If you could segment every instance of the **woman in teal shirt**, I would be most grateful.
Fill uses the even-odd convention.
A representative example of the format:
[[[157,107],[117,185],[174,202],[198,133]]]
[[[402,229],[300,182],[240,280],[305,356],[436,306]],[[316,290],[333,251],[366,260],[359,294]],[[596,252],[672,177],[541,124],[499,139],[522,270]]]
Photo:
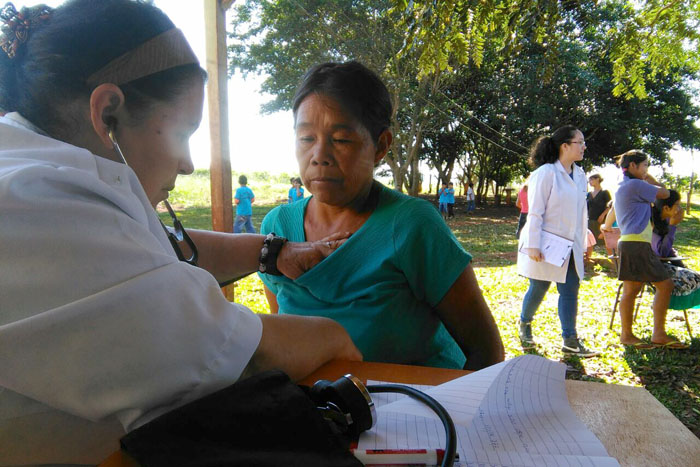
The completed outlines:
[[[267,215],[262,226],[263,233],[275,232],[293,241],[321,239],[335,232],[352,232],[352,237],[312,270],[291,281],[283,276],[261,275],[272,311],[287,314],[325,316],[334,319],[344,326],[366,360],[454,368],[479,369],[503,360],[504,352],[497,326],[483,297],[470,263],[471,256],[462,248],[430,203],[387,189],[373,179],[373,169],[388,152],[393,136],[389,129],[392,112],[390,96],[385,86],[375,74],[356,61],[343,64],[327,63],[312,68],[304,78],[296,94],[293,106],[296,136],[296,153],[302,180],[313,196],[296,203],[279,206]]]

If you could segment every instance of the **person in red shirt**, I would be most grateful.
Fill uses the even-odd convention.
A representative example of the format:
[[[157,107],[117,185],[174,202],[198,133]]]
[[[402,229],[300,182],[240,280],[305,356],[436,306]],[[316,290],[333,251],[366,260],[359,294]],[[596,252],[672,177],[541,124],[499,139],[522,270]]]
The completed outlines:
[[[515,206],[520,209],[520,213],[518,223],[518,227],[516,233],[516,237],[519,239],[521,231],[526,222],[528,213],[528,204],[527,193],[528,187],[526,183],[521,189],[518,194],[516,200]]]

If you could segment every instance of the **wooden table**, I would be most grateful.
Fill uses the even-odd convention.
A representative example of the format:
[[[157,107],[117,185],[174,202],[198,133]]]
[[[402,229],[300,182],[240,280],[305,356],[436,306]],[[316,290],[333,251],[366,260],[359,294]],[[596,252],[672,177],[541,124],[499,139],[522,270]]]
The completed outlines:
[[[567,380],[565,384],[570,405],[577,416],[600,440],[611,456],[616,458],[622,466],[652,466],[679,467],[700,466],[700,440],[691,432],[648,392],[642,388],[608,384]],[[469,373],[465,371],[379,363],[334,361],[324,366],[299,383],[310,385],[319,379],[334,380],[348,372],[365,381],[369,379],[405,383],[437,385]],[[137,467],[136,463],[120,452],[116,452],[99,467]]]

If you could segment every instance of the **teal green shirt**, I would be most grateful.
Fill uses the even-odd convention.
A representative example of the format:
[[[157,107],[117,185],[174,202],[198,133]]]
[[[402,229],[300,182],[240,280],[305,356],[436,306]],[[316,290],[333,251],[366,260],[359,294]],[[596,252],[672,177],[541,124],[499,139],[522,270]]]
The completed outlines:
[[[280,314],[287,314],[330,317],[343,325],[367,361],[387,362],[462,369],[467,358],[443,325],[434,309],[470,262],[471,257],[462,247],[431,204],[381,186],[377,207],[365,223],[342,246],[313,268],[295,280],[280,276],[260,275],[264,283],[276,295]],[[306,241],[303,225],[304,214],[310,198],[302,201],[277,207],[264,218],[261,229],[264,234],[272,231],[293,241]]]

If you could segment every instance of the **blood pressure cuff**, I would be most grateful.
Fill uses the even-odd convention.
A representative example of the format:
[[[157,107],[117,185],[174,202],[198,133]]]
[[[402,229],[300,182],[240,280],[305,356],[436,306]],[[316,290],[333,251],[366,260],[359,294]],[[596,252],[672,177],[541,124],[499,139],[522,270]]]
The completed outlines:
[[[358,467],[363,465],[348,451],[350,440],[336,434],[322,417],[303,387],[297,386],[282,371],[269,371],[238,382],[224,389],[165,414],[129,433],[121,439],[121,448],[144,467],[208,467],[241,466],[250,467],[279,466]]]

